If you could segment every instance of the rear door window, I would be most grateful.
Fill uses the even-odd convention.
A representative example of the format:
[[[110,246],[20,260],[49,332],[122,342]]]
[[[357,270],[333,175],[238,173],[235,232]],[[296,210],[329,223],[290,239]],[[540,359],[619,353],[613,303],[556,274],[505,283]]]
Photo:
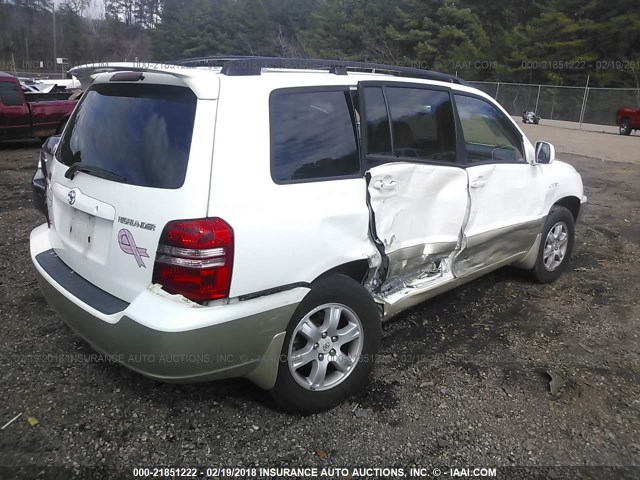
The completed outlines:
[[[359,175],[360,168],[354,117],[350,101],[350,92],[346,89],[336,90],[310,91],[306,90],[295,91],[287,90],[274,92],[270,99],[271,159],[271,174],[276,183],[342,178]]]
[[[456,159],[455,123],[452,104],[448,92],[421,88],[388,87],[385,91],[390,111],[392,128],[394,156],[455,163]]]
[[[372,86],[363,88],[366,122],[366,150],[369,165],[377,165],[393,161],[409,161],[408,160],[452,163],[456,163],[456,132],[453,105],[448,91],[425,87],[387,85],[383,87]]]
[[[22,96],[20,90],[16,84],[11,82],[0,82],[0,99],[5,106],[13,106],[22,105],[23,101]]]
[[[108,171],[122,178],[125,183],[147,187],[173,189],[180,188],[184,182],[190,150],[197,100],[193,92],[186,87],[148,84],[130,84],[114,83],[96,85],[88,90],[72,116],[58,150],[58,160],[69,167],[78,162],[88,166]]]

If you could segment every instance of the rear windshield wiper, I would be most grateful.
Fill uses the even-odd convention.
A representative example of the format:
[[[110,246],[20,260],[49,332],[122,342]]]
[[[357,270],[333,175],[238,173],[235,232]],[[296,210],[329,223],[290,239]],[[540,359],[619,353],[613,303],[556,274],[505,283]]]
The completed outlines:
[[[71,165],[65,173],[65,178],[73,179],[77,172],[82,172],[91,174],[95,176],[110,180],[127,183],[129,181],[124,177],[117,174],[101,168],[84,164],[77,162]]]

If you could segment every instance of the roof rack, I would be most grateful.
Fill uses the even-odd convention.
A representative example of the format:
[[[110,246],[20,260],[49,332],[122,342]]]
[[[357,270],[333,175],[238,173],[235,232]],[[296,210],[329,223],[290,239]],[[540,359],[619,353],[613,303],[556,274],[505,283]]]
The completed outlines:
[[[349,71],[354,72],[381,73],[405,77],[442,81],[464,85],[469,85],[465,81],[455,76],[439,72],[416,68],[396,66],[377,63],[341,60],[251,56],[209,56],[172,61],[166,63],[189,67],[222,67],[221,73],[230,76],[239,76],[260,75],[263,68],[302,69],[325,70],[337,75],[346,75]]]

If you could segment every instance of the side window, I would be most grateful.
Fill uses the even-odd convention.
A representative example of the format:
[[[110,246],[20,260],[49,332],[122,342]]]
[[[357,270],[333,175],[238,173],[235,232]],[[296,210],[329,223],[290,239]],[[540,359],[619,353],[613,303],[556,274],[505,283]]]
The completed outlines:
[[[14,106],[23,104],[22,95],[21,97],[20,91],[17,85],[13,83],[9,82],[0,82],[0,98],[5,106]]]
[[[509,120],[494,106],[487,101],[472,97],[461,95],[456,95],[455,100],[462,127],[466,149],[467,158],[470,163],[483,162],[524,162],[522,139]]]
[[[452,103],[448,92],[423,88],[387,87],[385,91],[390,111],[392,125],[394,156],[399,157],[408,157],[429,160],[452,162],[456,162],[456,148],[455,125]]]
[[[271,156],[271,176],[277,182],[318,179],[327,179],[359,174],[360,168],[354,122],[349,104],[350,92],[346,90],[326,91],[274,92],[270,100]]]

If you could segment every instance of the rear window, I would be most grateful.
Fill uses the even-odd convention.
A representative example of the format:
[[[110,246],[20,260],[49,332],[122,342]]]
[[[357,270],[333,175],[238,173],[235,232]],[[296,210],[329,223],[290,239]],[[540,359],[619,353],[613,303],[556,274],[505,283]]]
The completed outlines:
[[[180,188],[184,182],[192,137],[197,99],[191,90],[185,87],[160,85],[122,84],[100,84],[88,90],[72,116],[58,150],[60,162],[68,166],[78,162],[110,172],[124,178],[125,183],[147,187],[173,189]]]
[[[324,91],[302,91],[294,93],[277,92],[271,96],[270,105],[271,145],[271,177],[277,182],[283,182],[338,178],[359,174],[360,169],[356,135],[348,90]]]
[[[5,106],[15,106],[23,104],[22,96],[18,87],[17,84],[10,82],[0,82],[0,99]]]

